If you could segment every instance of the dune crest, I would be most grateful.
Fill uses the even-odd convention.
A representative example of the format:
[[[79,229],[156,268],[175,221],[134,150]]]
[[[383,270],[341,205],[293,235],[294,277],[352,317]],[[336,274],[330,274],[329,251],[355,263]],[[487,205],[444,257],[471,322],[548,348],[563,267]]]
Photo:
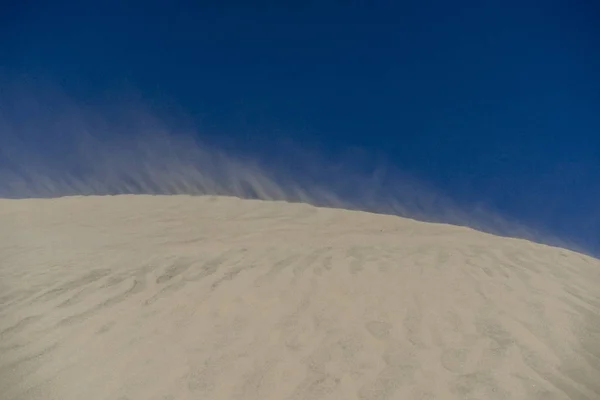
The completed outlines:
[[[145,399],[344,400],[423,399],[600,399],[600,261],[584,255],[523,240],[498,237],[462,227],[420,222],[404,218],[296,204],[213,197],[124,195],[0,201],[0,395],[5,400]]]

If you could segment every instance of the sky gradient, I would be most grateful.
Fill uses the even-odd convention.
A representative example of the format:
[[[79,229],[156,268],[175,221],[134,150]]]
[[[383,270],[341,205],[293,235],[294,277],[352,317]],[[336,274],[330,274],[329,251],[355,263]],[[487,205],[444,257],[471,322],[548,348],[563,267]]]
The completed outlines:
[[[266,160],[281,154],[282,145],[289,142],[315,149],[323,159],[335,159],[360,150],[365,172],[381,161],[432,185],[466,208],[480,204],[571,241],[593,254],[600,255],[600,7],[591,1],[514,1],[296,2],[287,6],[280,2],[123,2],[25,1],[12,6],[0,5],[0,109],[5,120],[28,120],[28,112],[13,112],[18,87],[57,87],[75,103],[106,111],[133,98],[168,126],[192,128],[203,139]],[[60,145],[61,135],[53,130],[19,131],[21,138],[42,153],[49,143]]]

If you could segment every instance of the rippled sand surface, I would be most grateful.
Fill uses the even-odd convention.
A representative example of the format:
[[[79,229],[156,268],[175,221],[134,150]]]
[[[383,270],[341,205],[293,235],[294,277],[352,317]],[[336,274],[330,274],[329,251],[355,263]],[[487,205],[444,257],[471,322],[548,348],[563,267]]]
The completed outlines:
[[[188,399],[298,400],[469,399],[600,399],[600,261],[570,251],[441,224],[430,224],[396,217],[283,203],[242,200],[232,198],[173,196],[120,196],[112,197],[72,197],[38,200],[0,200],[0,399],[5,400],[165,400]]]

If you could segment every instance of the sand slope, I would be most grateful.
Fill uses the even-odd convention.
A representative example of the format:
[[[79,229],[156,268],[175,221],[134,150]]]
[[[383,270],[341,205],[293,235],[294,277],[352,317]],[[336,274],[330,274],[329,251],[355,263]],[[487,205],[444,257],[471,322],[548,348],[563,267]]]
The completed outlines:
[[[423,223],[401,218],[291,204],[204,197],[117,196],[39,200],[0,200],[0,395],[2,399],[86,400],[183,399],[305,400],[462,399],[600,399],[600,261],[573,252],[514,239],[500,238],[459,227]]]

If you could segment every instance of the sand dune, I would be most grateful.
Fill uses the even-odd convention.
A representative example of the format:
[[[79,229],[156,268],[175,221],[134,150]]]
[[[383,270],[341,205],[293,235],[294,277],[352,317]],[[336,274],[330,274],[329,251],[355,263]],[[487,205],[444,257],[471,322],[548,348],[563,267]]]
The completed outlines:
[[[184,399],[305,400],[462,399],[600,399],[600,261],[583,255],[522,240],[502,238],[451,225],[429,224],[401,218],[292,204],[211,197],[163,196],[120,196],[0,201],[0,397],[4,399],[85,400]]]

